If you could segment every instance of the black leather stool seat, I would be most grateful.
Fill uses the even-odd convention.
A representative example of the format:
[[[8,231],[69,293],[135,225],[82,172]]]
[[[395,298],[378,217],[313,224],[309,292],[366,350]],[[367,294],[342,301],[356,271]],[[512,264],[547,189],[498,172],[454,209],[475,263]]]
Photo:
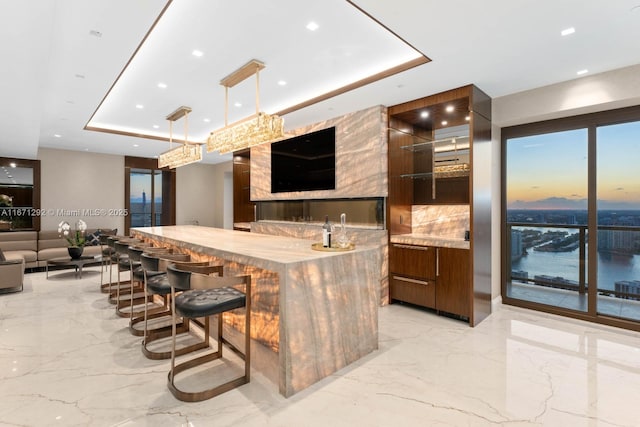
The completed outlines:
[[[133,275],[136,280],[142,282],[144,281],[144,270],[141,265],[134,265]],[[152,276],[164,275],[167,273],[163,272],[153,272],[147,271],[147,278],[154,277]]]
[[[115,255],[115,250],[112,248],[107,246],[102,248],[102,256],[105,257],[111,257],[114,253]]]
[[[128,256],[126,255],[121,255],[118,260],[119,267],[120,271],[129,271],[131,268],[130,260]],[[139,262],[134,262],[133,265],[134,269],[142,268],[141,267],[141,263]]]
[[[166,273],[158,272],[159,274],[149,277],[149,271],[147,271],[147,291],[152,294],[161,295],[169,295],[171,292],[171,286],[168,280]]]
[[[183,316],[191,318],[205,317],[245,306],[245,294],[231,287],[216,288],[201,290],[192,290],[186,291],[176,297],[175,305],[177,314]]]

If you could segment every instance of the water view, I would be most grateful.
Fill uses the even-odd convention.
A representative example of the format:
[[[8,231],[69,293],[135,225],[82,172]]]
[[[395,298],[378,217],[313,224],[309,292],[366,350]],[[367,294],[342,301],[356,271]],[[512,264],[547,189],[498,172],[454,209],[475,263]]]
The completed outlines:
[[[511,226],[511,269],[513,277],[531,279],[543,277],[559,284],[563,283],[577,286],[579,282],[580,250],[582,244],[580,234],[582,229],[585,248],[585,260],[588,259],[588,234],[586,230],[587,214],[586,210],[509,210],[508,221]],[[639,281],[635,286],[640,286],[640,211],[618,210],[610,210],[598,212],[598,250],[597,263],[598,281],[597,285],[600,290],[616,290],[616,282]]]

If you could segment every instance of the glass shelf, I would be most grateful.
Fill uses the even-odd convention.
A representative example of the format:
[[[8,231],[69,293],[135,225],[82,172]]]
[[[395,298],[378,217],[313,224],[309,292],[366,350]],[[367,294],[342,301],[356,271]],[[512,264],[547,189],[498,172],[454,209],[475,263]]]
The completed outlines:
[[[429,141],[425,141],[409,145],[401,146],[401,148],[407,150],[415,152],[419,152],[432,149],[438,152],[438,148],[443,149],[450,145],[452,149],[446,149],[441,151],[447,151],[466,150],[469,146],[469,136],[452,136],[446,138]],[[456,148],[460,143],[464,144],[462,147]],[[413,136],[416,138],[423,139],[418,137]],[[441,144],[441,147],[437,146]]]
[[[437,179],[443,178],[447,178],[468,177],[470,174],[470,169],[469,164],[466,163],[462,164],[442,166],[437,166],[435,172],[427,172],[407,174],[401,174],[400,176],[401,178],[424,179],[428,179],[435,176]]]

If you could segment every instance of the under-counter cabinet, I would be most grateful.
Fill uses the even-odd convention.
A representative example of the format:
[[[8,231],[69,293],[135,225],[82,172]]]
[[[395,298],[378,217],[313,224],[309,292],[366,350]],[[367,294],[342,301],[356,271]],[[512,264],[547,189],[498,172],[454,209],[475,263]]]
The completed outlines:
[[[470,317],[471,291],[471,285],[469,263],[469,250],[462,249],[411,245],[392,243],[390,247],[390,300],[407,302],[413,304],[466,318]]]
[[[390,267],[390,300],[404,301],[412,304],[436,309],[436,293],[435,289],[436,269],[436,248],[399,244],[393,243],[389,250]]]
[[[468,318],[470,317],[471,309],[471,296],[472,288],[469,264],[469,250],[452,248],[438,247],[436,251],[436,310]]]

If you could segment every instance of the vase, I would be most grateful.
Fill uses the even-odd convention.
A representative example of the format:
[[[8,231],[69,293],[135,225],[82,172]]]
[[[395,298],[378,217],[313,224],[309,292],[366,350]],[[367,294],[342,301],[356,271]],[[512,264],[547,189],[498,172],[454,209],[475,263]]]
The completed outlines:
[[[72,247],[68,247],[68,251],[69,255],[72,259],[79,259],[82,255],[83,251],[83,247],[71,246]]]

